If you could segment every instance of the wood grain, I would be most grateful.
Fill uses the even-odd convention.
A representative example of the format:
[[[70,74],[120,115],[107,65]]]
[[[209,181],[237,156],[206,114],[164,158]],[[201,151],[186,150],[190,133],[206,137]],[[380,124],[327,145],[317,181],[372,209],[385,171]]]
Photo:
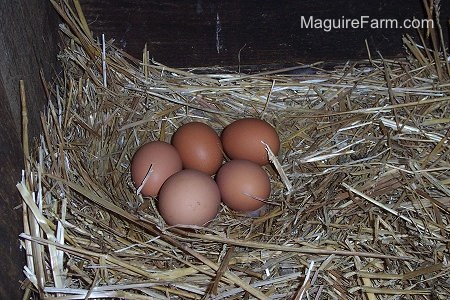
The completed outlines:
[[[1,121],[0,132],[0,169],[2,181],[0,188],[0,256],[2,260],[0,267],[0,299],[20,299],[22,294],[19,281],[23,280],[22,270],[24,265],[24,253],[19,247],[19,234],[22,230],[22,223],[20,203],[21,199],[15,186],[20,179],[23,166],[21,140],[21,121],[19,80],[24,79],[28,102],[28,107],[30,142],[40,133],[40,124],[39,117],[47,102],[44,93],[39,73],[41,68],[49,81],[53,75],[56,60],[58,39],[57,35],[58,25],[58,20],[54,11],[47,1],[33,0],[18,0],[14,1],[0,0],[0,48],[2,55],[0,55],[0,117]]]
[[[143,48],[146,42],[152,57],[159,62],[173,67],[187,67],[219,65],[223,66],[280,64],[289,63],[341,60],[367,58],[366,39],[374,56],[378,50],[385,57],[393,57],[403,54],[401,36],[406,33],[416,35],[416,30],[381,28],[382,29],[358,28],[337,29],[327,32],[321,29],[307,29],[301,27],[301,17],[313,16],[318,19],[360,18],[367,15],[370,20],[387,19],[396,19],[402,22],[406,19],[424,18],[421,0],[376,1],[330,1],[322,0],[312,1],[302,0],[281,2],[270,0],[227,1],[223,0],[209,1],[202,0],[178,1],[174,0],[154,1],[130,0],[119,1],[109,0],[80,0],[90,27],[98,38],[104,32],[107,38],[114,38],[117,45],[136,57],[141,57]],[[443,27],[447,27],[447,20],[450,10],[450,3],[442,3],[441,11]]]

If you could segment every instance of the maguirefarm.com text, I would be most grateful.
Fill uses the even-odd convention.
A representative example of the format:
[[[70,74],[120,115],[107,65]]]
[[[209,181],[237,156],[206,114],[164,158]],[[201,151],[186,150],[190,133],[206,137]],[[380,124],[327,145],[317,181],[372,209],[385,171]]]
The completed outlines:
[[[431,19],[410,19],[400,20],[394,19],[372,18],[369,16],[362,16],[359,18],[348,18],[344,16],[335,19],[329,18],[322,19],[311,16],[307,17],[305,16],[301,16],[300,23],[300,27],[304,29],[321,29],[327,32],[332,30],[345,29],[419,29],[434,28],[434,21]]]

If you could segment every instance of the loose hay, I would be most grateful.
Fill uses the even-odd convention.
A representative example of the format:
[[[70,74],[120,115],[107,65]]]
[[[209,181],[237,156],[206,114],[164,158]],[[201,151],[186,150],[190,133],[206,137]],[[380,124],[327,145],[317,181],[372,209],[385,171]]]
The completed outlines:
[[[114,298],[129,299],[424,299],[448,299],[450,295],[449,265],[450,151],[450,70],[442,54],[417,45],[411,38],[405,36],[406,58],[397,60],[377,59],[345,64],[326,71],[314,65],[315,74],[291,75],[280,70],[246,75],[217,69],[197,70],[177,70],[151,61],[146,50],[140,62],[114,46],[113,41],[96,41],[91,35],[78,4],[75,0],[73,6],[52,2],[66,23],[60,26],[64,36],[60,58],[64,71],[48,89],[49,107],[42,117],[43,133],[35,148],[31,147],[22,181],[17,186],[23,198],[25,230],[21,236],[27,257],[25,290],[27,297],[61,299]],[[273,189],[265,215],[253,218],[237,214],[223,206],[216,219],[204,228],[166,227],[155,207],[155,199],[143,199],[131,184],[129,169],[131,155],[140,144],[150,140],[167,140],[180,124],[196,120],[206,122],[218,131],[233,120],[246,116],[259,117],[274,125],[280,135],[282,146],[280,153],[266,169],[271,177]],[[26,126],[26,111],[24,107],[24,130]],[[24,135],[24,150],[29,145]]]

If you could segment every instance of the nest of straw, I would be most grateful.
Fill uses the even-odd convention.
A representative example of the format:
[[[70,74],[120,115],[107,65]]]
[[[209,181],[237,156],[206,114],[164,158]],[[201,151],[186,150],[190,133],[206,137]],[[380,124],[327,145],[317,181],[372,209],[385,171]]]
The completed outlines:
[[[254,74],[228,73],[218,68],[201,71],[173,69],[150,60],[145,50],[141,61],[114,47],[113,41],[94,40],[76,0],[75,5],[52,3],[65,21],[60,30],[64,35],[60,57],[64,72],[48,87],[49,107],[42,116],[43,134],[29,150],[24,139],[27,162],[22,181],[17,186],[23,199],[24,229],[21,239],[27,255],[25,297],[61,299],[113,298],[136,299],[448,299],[450,292],[449,268],[450,150],[450,83],[445,51],[439,52],[439,31],[433,32],[434,39],[431,47],[419,46],[409,36],[404,38],[406,58],[391,60],[383,58],[344,64],[327,71],[314,66],[315,74],[291,76],[280,70]],[[262,118],[277,128],[283,147],[265,170],[270,174],[273,190],[267,212],[258,218],[240,215],[224,207],[207,227],[167,227],[155,207],[156,199],[140,197],[131,183],[129,169],[131,156],[139,145],[150,140],[168,140],[180,124],[197,120],[206,122],[218,131],[233,120],[249,116]]]

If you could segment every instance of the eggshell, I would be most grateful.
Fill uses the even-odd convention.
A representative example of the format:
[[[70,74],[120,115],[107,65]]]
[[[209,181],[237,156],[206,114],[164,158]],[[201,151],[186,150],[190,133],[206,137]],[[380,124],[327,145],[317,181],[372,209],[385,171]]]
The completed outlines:
[[[139,188],[148,173],[148,178],[140,192],[145,196],[156,196],[166,179],[173,174],[182,170],[182,161],[175,147],[168,143],[160,141],[152,141],[143,145],[137,150],[133,156],[131,164],[131,172],[132,180],[136,188]]]
[[[179,127],[173,136],[171,143],[178,151],[182,160],[184,168],[195,169],[203,172],[209,175],[215,174],[223,162],[223,155],[221,141],[217,133],[209,125],[199,122],[190,122]]]
[[[280,148],[280,142],[279,137],[275,129],[270,124],[263,120],[254,118],[244,118],[233,122],[224,128],[221,135],[221,139],[224,151],[230,159],[243,159],[252,161],[260,165],[264,165],[269,162],[268,155],[265,146],[262,142],[266,143],[271,149],[274,154],[277,155]]]
[[[271,189],[269,177],[265,171],[256,163],[246,160],[231,160],[223,165],[219,170],[215,178],[220,191],[222,201],[231,209],[241,212],[251,212],[260,208],[265,204],[264,202],[270,195]]]
[[[197,170],[185,169],[175,174],[168,178],[161,188],[158,199],[158,208],[161,215],[168,225],[175,225],[179,224],[186,225],[196,225],[201,226],[214,218],[217,214],[221,203],[219,190],[217,185],[211,177],[204,173]]]

